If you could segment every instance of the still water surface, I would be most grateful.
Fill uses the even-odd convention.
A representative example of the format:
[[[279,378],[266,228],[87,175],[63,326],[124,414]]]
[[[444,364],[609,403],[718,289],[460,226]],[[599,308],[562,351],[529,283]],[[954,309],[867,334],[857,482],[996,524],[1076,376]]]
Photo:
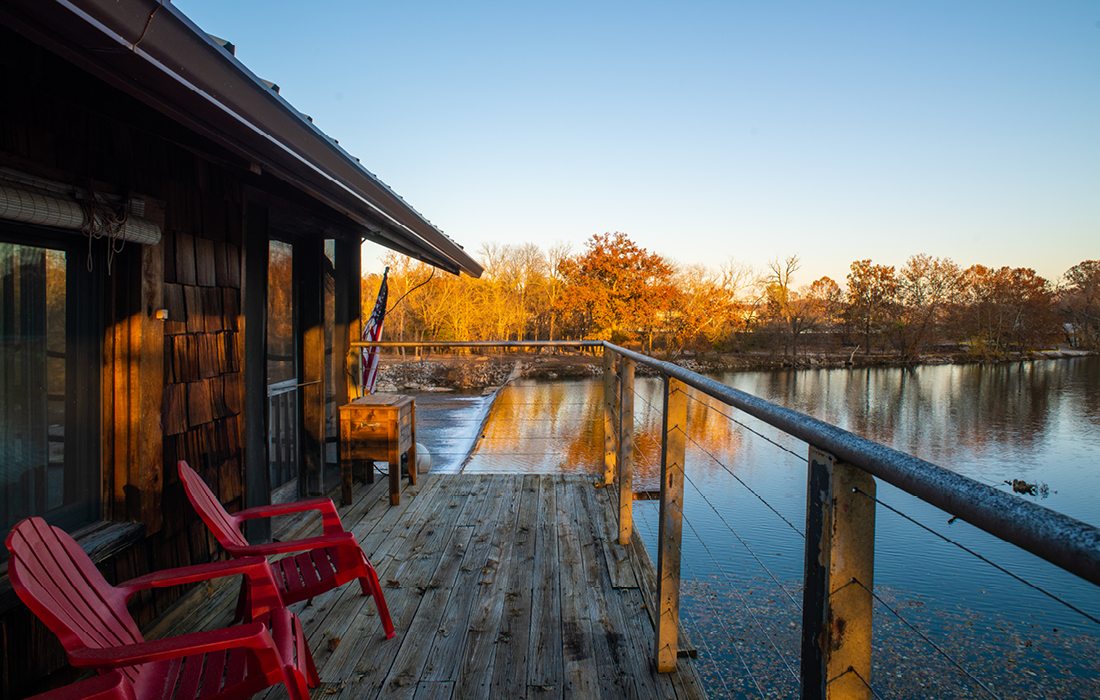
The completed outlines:
[[[731,386],[809,414],[1002,489],[1014,478],[1046,486],[1029,499],[1092,524],[1100,522],[1100,357],[991,365],[946,365],[908,369],[812,370],[732,373],[715,377]],[[700,652],[702,674],[713,697],[790,696],[797,693],[798,635],[805,497],[805,444],[700,394],[690,400],[683,554],[685,581],[684,615]],[[1000,696],[1100,697],[1100,626],[880,506],[877,514],[875,588],[883,602],[875,604],[875,691],[890,697],[989,697],[985,687]],[[515,383],[501,391],[466,471],[592,471],[602,461],[600,419],[602,387],[598,380]],[[1096,588],[974,528],[881,482],[878,499],[1099,618],[1100,596]],[[661,381],[639,376],[636,388],[637,488],[656,487],[659,465]],[[636,503],[638,526],[652,552],[656,537],[656,503]],[[907,625],[915,625],[943,650],[942,655]]]

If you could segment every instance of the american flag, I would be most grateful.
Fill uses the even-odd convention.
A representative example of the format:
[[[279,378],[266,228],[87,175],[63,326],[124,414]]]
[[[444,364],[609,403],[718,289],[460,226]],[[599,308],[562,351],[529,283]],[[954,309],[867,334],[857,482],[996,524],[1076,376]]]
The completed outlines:
[[[374,308],[362,331],[361,340],[376,342],[380,340],[382,332],[388,293],[387,277],[388,267],[384,271],[377,298]],[[361,395],[374,394],[377,378],[377,370],[379,359],[379,349],[375,346],[361,349]]]

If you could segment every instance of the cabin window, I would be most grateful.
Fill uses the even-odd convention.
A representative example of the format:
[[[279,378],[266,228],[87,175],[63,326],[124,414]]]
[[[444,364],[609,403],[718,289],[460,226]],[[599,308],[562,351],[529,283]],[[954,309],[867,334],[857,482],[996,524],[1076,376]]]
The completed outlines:
[[[75,246],[40,244],[49,237],[34,235],[32,244],[13,242],[0,231],[0,527],[5,531],[22,518],[37,514],[69,530],[99,518],[99,485],[97,427],[99,343],[95,329],[90,277]]]
[[[299,419],[296,338],[296,303],[293,244],[272,239],[269,244],[267,314],[266,327],[267,407],[269,482],[274,495],[272,500],[279,501],[297,495],[297,480],[299,469],[298,425]]]

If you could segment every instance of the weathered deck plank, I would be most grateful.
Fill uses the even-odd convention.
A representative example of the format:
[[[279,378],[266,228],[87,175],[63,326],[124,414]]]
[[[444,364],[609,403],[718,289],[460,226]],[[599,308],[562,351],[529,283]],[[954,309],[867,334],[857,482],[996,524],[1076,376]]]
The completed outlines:
[[[390,640],[400,642],[400,649],[381,687],[382,695],[387,698],[411,697],[416,687],[431,647],[432,639],[439,626],[439,621],[448,596],[451,594],[462,563],[466,555],[475,528],[468,525],[460,525],[453,529],[448,539],[447,551],[423,593],[404,635],[401,640]]]
[[[507,504],[508,512],[503,513],[478,582],[477,600],[471,612],[465,646],[454,686],[456,697],[483,700],[493,697],[491,691],[494,667],[506,644],[502,622],[508,596],[513,589],[513,581],[522,578],[521,565],[512,557],[528,538],[526,524],[534,516],[537,492],[526,484],[529,477],[515,475],[513,496]]]
[[[293,607],[302,619],[323,683],[313,698],[703,698],[692,660],[681,658],[675,674],[657,674],[653,667],[653,625],[646,609],[644,582],[654,576],[648,558],[639,556],[640,542],[625,548],[615,542],[613,500],[586,475],[430,475],[406,490],[400,506],[390,508],[384,482],[356,486],[354,504],[340,511],[346,527],[355,533],[379,571],[398,637],[385,641],[373,601],[352,584]],[[212,598],[197,608],[172,614],[156,628],[164,634],[177,634],[231,619],[236,599],[236,583],[208,589]],[[285,539],[310,535],[317,524],[291,519],[277,526],[275,536]],[[267,697],[282,698],[286,693],[275,689]]]
[[[536,532],[536,546],[528,659],[527,694],[532,697],[545,698],[561,697],[563,680],[560,572],[556,520],[558,516],[555,483],[552,477],[543,475],[540,480],[538,522]]]
[[[307,614],[303,620],[307,633],[322,680],[347,686],[355,671],[355,664],[369,648],[379,645],[394,646],[384,639],[373,599],[361,596],[357,584],[350,584],[326,596],[335,596],[327,606],[323,602],[319,615],[311,621],[308,609],[299,613]],[[434,533],[422,525],[455,498],[450,484],[441,483],[426,489],[407,506],[410,515],[426,514],[425,520],[405,520],[388,505],[388,491],[385,497],[386,509],[375,529],[361,539],[376,568],[396,626],[398,620],[391,600],[401,594],[395,592],[393,583],[401,580],[392,573],[405,562],[405,558],[422,549]],[[398,527],[398,521],[421,523],[421,527],[414,528]],[[401,550],[405,555],[399,559],[391,554],[395,550]],[[375,530],[382,530],[381,540]]]
[[[641,698],[658,696],[651,684],[642,684],[641,689],[635,677],[646,671],[645,665],[635,663],[642,658],[637,654],[632,654],[625,631],[625,624],[621,612],[621,594],[613,584],[614,574],[607,554],[598,512],[597,489],[581,489],[579,495],[586,512],[580,522],[582,530],[587,527],[586,536],[591,540],[591,546],[582,550],[585,577],[589,595],[590,621],[595,654],[600,661],[598,668],[601,698]],[[631,571],[630,580],[635,580]]]
[[[618,510],[618,501],[613,489],[609,488],[588,489],[584,496],[590,507],[599,503],[599,507],[591,507],[590,516],[598,527],[599,545],[603,551],[613,587],[618,588],[636,587],[638,583],[629,556],[629,548],[618,545],[618,527],[616,517]]]
[[[560,570],[561,604],[561,627],[564,691],[566,697],[590,698],[599,696],[599,678],[590,623],[592,612],[589,605],[589,592],[582,554],[583,547],[576,507],[579,503],[581,489],[588,487],[574,481],[568,482],[559,480],[556,484],[557,522],[559,556],[557,566]],[[591,536],[583,538],[591,548]]]
[[[401,528],[402,540],[393,546],[399,551],[395,551],[380,575],[398,637],[389,641],[375,636],[370,644],[357,637],[349,640],[349,646],[340,645],[326,664],[319,667],[323,681],[333,677],[341,686],[340,698],[367,698],[376,696],[407,639],[424,594],[437,571],[454,552],[452,541],[470,535],[469,528],[460,531],[456,521],[471,493],[456,482],[449,484],[444,481],[432,499],[410,519],[409,527]]]
[[[522,503],[509,561],[511,573],[503,592],[504,611],[497,636],[497,647],[492,674],[490,698],[521,698],[527,695],[526,681],[529,662],[529,646],[538,531],[537,522],[542,478],[536,475],[524,475],[523,481]]]

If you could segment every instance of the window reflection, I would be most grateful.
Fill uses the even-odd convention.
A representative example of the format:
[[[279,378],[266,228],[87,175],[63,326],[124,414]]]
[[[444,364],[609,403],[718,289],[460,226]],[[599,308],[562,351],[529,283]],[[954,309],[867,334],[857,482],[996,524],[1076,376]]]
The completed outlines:
[[[66,439],[74,431],[67,418],[77,397],[66,387],[78,353],[71,353],[67,329],[68,297],[66,251],[0,242],[0,525],[5,529],[28,515],[43,515],[57,522],[77,523],[89,520],[98,499],[88,485],[87,472],[95,458],[83,459],[66,449]]]

